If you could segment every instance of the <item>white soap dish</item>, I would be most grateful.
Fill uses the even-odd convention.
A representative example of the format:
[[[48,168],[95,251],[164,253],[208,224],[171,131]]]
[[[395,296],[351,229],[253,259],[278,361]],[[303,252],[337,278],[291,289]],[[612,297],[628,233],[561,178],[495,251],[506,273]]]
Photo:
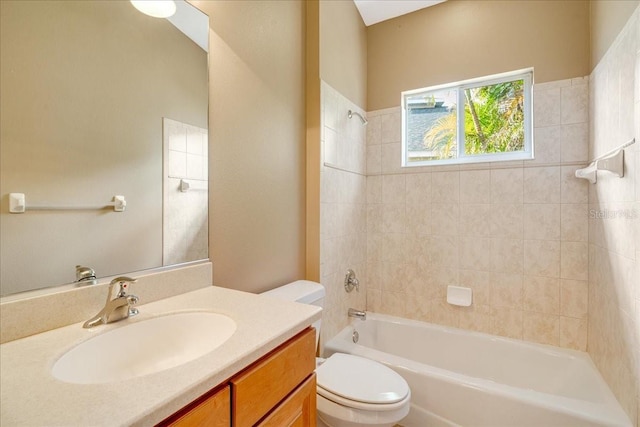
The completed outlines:
[[[467,307],[471,305],[472,301],[472,290],[471,288],[455,286],[448,286],[447,291],[447,302],[452,305]]]

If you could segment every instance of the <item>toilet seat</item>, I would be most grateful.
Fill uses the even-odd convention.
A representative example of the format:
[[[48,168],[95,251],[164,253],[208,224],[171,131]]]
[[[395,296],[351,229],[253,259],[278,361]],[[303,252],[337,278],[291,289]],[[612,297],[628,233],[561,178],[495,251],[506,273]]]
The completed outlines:
[[[405,380],[397,373],[380,363],[362,357],[339,353],[335,353],[316,369],[317,381],[317,393],[325,398],[343,406],[370,411],[393,411],[405,405],[410,398],[410,389]]]
[[[317,394],[328,400],[345,407],[361,410],[368,412],[385,412],[394,411],[400,409],[407,404],[410,399],[410,395],[408,395],[402,400],[398,402],[390,404],[373,404],[360,402],[342,397],[332,393],[320,387],[317,387]]]

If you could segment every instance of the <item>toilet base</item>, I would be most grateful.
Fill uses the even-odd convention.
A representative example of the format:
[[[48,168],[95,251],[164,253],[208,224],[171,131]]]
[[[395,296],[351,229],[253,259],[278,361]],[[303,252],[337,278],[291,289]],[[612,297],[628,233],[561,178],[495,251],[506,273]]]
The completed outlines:
[[[368,411],[345,407],[329,400],[317,394],[317,409],[318,413],[317,420],[319,427],[392,427],[409,414],[410,405],[409,398],[403,407],[392,411],[382,411],[378,412]]]

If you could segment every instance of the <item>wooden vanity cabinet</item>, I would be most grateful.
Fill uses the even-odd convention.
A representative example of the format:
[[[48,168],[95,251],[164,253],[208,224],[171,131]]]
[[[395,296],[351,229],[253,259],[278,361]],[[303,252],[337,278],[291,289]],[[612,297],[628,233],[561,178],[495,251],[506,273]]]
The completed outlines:
[[[309,328],[265,357],[237,375],[230,380],[232,395],[232,423],[234,427],[249,427],[255,425],[268,414],[293,391],[304,385],[305,380],[314,375],[315,365],[315,329]],[[313,397],[315,401],[315,386]],[[315,377],[311,380],[315,383]]]
[[[189,427],[202,426],[221,427],[225,426],[242,427],[260,426],[267,427],[316,427],[315,333],[315,329],[308,328],[264,357],[234,376],[229,381],[213,390],[159,424],[161,426]]]
[[[316,377],[313,373],[310,377],[293,392],[266,417],[257,424],[261,427],[280,427],[284,426],[297,427],[316,427]]]
[[[184,409],[186,412],[181,411],[175,415],[178,418],[173,421],[169,421],[172,417],[159,425],[175,427],[194,427],[198,426],[217,427],[229,427],[231,424],[230,401],[230,386],[228,385],[216,392],[198,400]]]

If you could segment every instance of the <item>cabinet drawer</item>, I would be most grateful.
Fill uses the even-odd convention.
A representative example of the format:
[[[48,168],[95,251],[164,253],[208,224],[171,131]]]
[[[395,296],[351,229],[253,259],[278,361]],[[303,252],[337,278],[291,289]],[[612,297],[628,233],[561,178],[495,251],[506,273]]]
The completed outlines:
[[[231,422],[230,409],[230,387],[227,386],[189,410],[177,419],[166,425],[172,427],[197,427],[201,426],[216,427],[229,427]]]
[[[263,417],[313,372],[315,368],[315,329],[309,328],[290,340],[282,346],[235,377],[231,380],[232,394],[232,410],[234,427],[245,427],[252,426]]]
[[[259,427],[316,427],[316,377],[314,373],[290,395],[261,422],[259,423]]]

